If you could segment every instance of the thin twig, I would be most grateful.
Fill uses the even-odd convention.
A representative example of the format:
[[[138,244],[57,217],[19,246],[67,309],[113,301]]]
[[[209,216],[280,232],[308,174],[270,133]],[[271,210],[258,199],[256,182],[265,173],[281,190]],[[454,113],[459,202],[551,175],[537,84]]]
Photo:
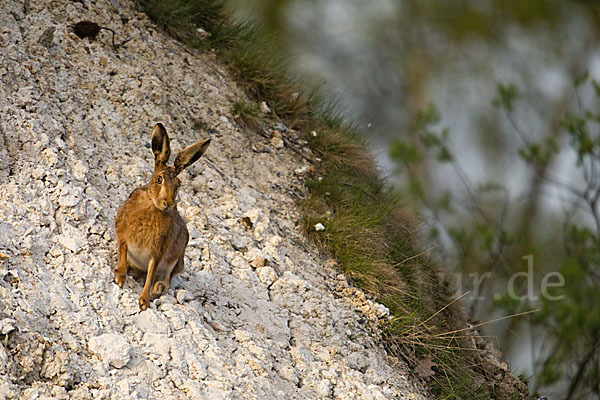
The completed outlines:
[[[295,145],[282,135],[282,138],[286,145],[286,146],[306,160],[312,163],[315,163],[315,160],[301,152]]]

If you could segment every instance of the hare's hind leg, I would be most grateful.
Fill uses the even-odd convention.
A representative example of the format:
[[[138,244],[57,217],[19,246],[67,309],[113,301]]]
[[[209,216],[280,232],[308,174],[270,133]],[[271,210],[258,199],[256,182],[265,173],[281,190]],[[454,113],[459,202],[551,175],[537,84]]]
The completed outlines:
[[[155,283],[152,291],[153,295],[160,296],[167,292],[170,287],[172,277],[179,273],[183,270],[184,260],[183,254],[177,261],[170,272],[165,274],[164,279]]]
[[[121,240],[118,244],[118,262],[116,270],[114,272],[114,276],[116,284],[120,287],[122,287],[126,279],[127,273],[127,243]]]
[[[170,280],[176,275],[182,272],[184,267],[184,254],[182,254],[177,263],[172,271],[170,275],[169,283],[170,285]]]

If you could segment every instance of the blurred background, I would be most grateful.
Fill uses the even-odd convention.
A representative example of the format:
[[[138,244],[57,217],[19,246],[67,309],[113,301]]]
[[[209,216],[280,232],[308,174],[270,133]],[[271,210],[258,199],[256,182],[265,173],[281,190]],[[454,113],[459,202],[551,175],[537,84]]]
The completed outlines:
[[[290,72],[307,78],[338,102],[348,120],[358,124],[370,142],[380,168],[391,184],[399,187],[406,202],[421,213],[426,240],[424,247],[452,270],[458,295],[469,292],[464,303],[475,324],[530,310],[539,310],[532,314],[483,325],[484,332],[502,351],[514,371],[528,379],[532,396],[554,399],[600,399],[600,138],[599,133],[600,55],[600,7],[595,1],[513,0],[448,0],[444,1],[390,0],[239,0],[237,6],[239,17],[256,19],[266,34],[278,36],[290,61]]]

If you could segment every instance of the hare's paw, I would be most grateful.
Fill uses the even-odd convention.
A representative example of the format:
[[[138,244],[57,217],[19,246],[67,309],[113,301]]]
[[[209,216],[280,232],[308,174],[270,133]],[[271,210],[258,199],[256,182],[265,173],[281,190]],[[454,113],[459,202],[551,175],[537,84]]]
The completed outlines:
[[[139,303],[140,311],[143,311],[148,308],[149,302],[149,295],[146,293],[142,292],[142,293],[139,299]]]
[[[115,283],[120,287],[122,287],[126,279],[126,273],[117,271],[115,271],[114,274]]]
[[[167,292],[168,288],[167,284],[165,282],[159,281],[155,283],[153,287],[152,294],[156,296],[161,296]]]

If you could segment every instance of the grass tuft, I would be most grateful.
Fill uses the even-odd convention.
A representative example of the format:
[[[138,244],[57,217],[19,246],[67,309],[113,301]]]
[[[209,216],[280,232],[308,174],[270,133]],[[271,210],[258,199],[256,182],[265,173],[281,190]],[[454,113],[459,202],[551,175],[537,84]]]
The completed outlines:
[[[246,130],[257,132],[260,126],[261,118],[260,112],[258,107],[253,103],[239,100],[234,102],[233,109],[233,114],[236,119],[240,125]]]
[[[492,362],[488,361],[475,333],[464,329],[466,321],[442,271],[420,246],[417,219],[403,206],[401,193],[388,188],[379,171],[357,126],[348,123],[334,102],[324,101],[306,80],[291,79],[287,74],[290,66],[276,38],[263,36],[253,23],[233,21],[225,0],[139,0],[145,12],[171,35],[195,48],[212,47],[218,54],[253,102],[238,101],[234,105],[234,114],[239,123],[248,130],[256,130],[265,121],[255,105],[264,100],[272,110],[269,118],[281,119],[289,127],[299,130],[311,150],[320,160],[313,178],[305,183],[309,195],[298,203],[304,214],[304,227],[309,238],[323,251],[335,257],[350,280],[389,308],[393,318],[380,324],[383,329],[386,347],[391,354],[403,359],[416,370],[424,356],[430,357],[436,368],[435,373],[426,383],[431,393],[441,399],[524,398],[522,387],[506,387],[503,374],[499,374]],[[199,44],[195,33],[196,26],[209,31],[211,36]],[[326,228],[320,232],[314,229],[318,222]]]
[[[278,55],[279,53],[272,50],[275,45],[272,38],[260,39],[252,39],[257,37],[256,28],[249,28],[247,24],[244,24],[242,39],[238,44],[222,52],[231,68],[235,78],[242,87],[251,97],[261,101],[266,101],[275,117],[286,121],[292,127],[300,127],[307,122],[306,116],[310,114],[310,106],[311,96],[295,90],[297,86],[303,84],[297,81],[291,82],[285,79],[285,71],[290,70],[290,64]]]

